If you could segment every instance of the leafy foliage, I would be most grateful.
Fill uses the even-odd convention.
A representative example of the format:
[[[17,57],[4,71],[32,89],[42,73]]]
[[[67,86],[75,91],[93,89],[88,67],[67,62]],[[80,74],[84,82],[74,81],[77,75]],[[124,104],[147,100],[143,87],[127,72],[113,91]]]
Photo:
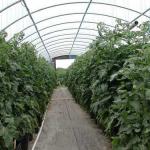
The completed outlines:
[[[28,43],[18,44],[20,39],[22,38],[22,35],[15,35],[12,41],[6,42],[5,39],[5,34],[1,34],[0,39],[0,99],[0,149],[5,150],[13,150],[13,140],[21,137],[29,133],[34,133],[36,128],[38,128],[40,124],[47,105],[49,100],[49,97],[52,93],[53,88],[54,88],[56,83],[55,74],[54,70],[45,59],[36,57],[35,49],[32,45]]]
[[[123,24],[118,20],[116,25],[113,31],[105,26],[105,24],[101,23],[98,26],[100,36],[89,46],[89,51],[81,56],[77,58],[75,62],[69,69],[66,74],[67,78],[66,84],[74,96],[77,102],[84,106],[97,120],[105,129],[105,132],[112,137],[112,144],[114,150],[146,150],[150,149],[150,102],[149,104],[150,96],[150,49],[150,23],[146,22],[139,26],[139,29],[135,31],[131,31],[129,26],[127,24]]]
[[[56,71],[57,81],[57,85],[64,85],[65,83],[65,81],[66,69],[61,68],[57,68]]]

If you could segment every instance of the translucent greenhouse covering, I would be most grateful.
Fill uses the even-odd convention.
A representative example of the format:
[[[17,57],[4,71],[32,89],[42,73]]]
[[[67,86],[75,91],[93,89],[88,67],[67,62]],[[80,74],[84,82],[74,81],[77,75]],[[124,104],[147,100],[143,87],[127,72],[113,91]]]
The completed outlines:
[[[97,29],[97,24],[100,22],[104,22],[109,28],[114,28],[117,19],[120,19],[122,22],[131,23],[138,20],[139,24],[150,19],[150,0],[82,0],[78,1],[74,0],[31,0],[1,0],[0,5],[0,30],[8,32],[7,40],[11,39],[15,33],[24,32],[25,36],[22,42],[28,41],[32,43],[36,46],[37,54],[49,59],[59,56],[66,55],[80,55],[84,53],[88,50],[88,45],[95,39],[98,34]]]

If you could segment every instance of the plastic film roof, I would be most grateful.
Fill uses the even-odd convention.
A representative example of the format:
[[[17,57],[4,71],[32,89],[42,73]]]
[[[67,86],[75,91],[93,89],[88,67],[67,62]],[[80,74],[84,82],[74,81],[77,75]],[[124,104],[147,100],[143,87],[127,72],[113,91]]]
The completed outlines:
[[[37,53],[42,56],[48,59],[63,55],[80,55],[84,53],[88,50],[88,45],[95,39],[98,34],[97,29],[97,23],[102,22],[106,23],[110,28],[114,28],[116,19],[120,19],[124,22],[130,23],[134,21],[141,23],[150,19],[150,0],[77,0],[15,0],[0,0],[0,31],[5,30],[8,34],[7,40],[11,39],[14,34],[23,31],[25,34],[24,38],[22,42],[28,41],[32,43],[36,46]]]

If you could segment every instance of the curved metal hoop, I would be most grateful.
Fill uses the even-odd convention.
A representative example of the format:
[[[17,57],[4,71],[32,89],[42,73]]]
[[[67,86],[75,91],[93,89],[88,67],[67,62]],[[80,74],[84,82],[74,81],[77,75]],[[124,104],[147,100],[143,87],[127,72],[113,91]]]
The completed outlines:
[[[15,2],[0,10],[0,14],[1,13],[11,7],[21,2],[20,0],[19,0]]]
[[[48,33],[45,34],[40,37],[43,37],[47,35],[59,32],[64,31],[73,30],[77,30],[78,28],[66,28],[64,29],[58,30]],[[88,28],[80,28],[82,30],[94,31],[97,32],[97,30]],[[31,43],[37,40],[38,39],[40,38],[36,38],[32,40]]]
[[[67,51],[65,51],[61,49],[59,51],[61,52],[57,53],[56,51],[56,55],[55,52],[51,54],[55,55],[53,57],[52,55],[52,59],[56,57],[58,57],[64,55],[68,55],[68,53],[69,49],[64,49]],[[81,50],[82,49],[76,49],[77,52]],[[77,54],[73,52],[72,55],[77,55]],[[40,56],[42,56],[42,53],[37,54]]]
[[[77,33],[71,33],[69,34],[61,34],[56,36],[50,37],[45,39],[44,41],[46,41],[50,39],[54,39],[58,37],[69,36],[73,36]],[[97,37],[97,35],[89,34],[83,34],[79,33],[81,34],[77,34],[79,35],[83,36],[81,35],[86,36]],[[51,41],[48,43],[52,42],[59,41],[59,39]],[[39,43],[34,44],[35,46],[41,44],[41,42],[37,42]],[[77,38],[80,39],[84,39],[84,38]],[[86,39],[88,38],[85,38],[85,40]],[[49,34],[48,33],[48,35],[49,35]]]
[[[68,5],[72,4],[70,5],[75,4],[86,4],[89,2],[71,2],[69,3],[64,3],[50,6],[39,9],[35,11],[31,12],[31,15],[41,11],[44,10],[51,8],[61,6]],[[92,2],[92,4],[98,4],[111,6],[120,8],[131,11],[137,13],[141,15],[142,13],[139,12],[135,10],[128,8],[118,5],[107,3],[96,2]],[[23,19],[28,16],[28,15],[29,14],[25,15],[9,24],[9,25],[2,29],[2,31],[5,30],[17,22]],[[144,14],[143,13],[144,16],[150,18],[150,16],[148,16]],[[5,11],[7,9],[6,7]]]
[[[51,47],[51,45],[47,46],[47,48],[50,48],[52,50],[56,48],[58,48],[64,46],[70,46],[70,44],[64,44],[60,45]],[[89,45],[79,44],[75,44],[75,45],[87,47]],[[40,49],[40,51],[41,51],[41,50]]]
[[[58,45],[63,43],[72,43],[73,42],[73,38],[70,39],[69,37],[69,40],[71,40],[72,39],[72,41],[64,41],[64,39],[60,40],[61,42],[56,42],[57,43],[51,44],[51,45],[48,45],[49,43],[45,43],[46,46],[49,47],[50,46]],[[75,41],[79,43],[89,44],[89,42],[85,42],[85,41]],[[36,47],[37,50],[43,46]],[[63,40],[63,41],[62,40]]]
[[[57,49],[62,47],[63,49],[64,46],[70,46],[71,49],[71,45],[69,44],[63,44],[65,45],[58,46],[52,47],[54,48],[48,48],[50,49],[47,51],[52,52],[56,50],[57,50]],[[83,49],[89,47],[87,45],[75,44],[76,47],[76,45],[78,46],[82,46],[84,47],[80,47]],[[39,52],[43,51],[45,50],[41,50]],[[67,47],[67,48],[68,48],[69,47]]]
[[[51,49],[48,49],[48,50],[50,53],[53,52],[57,51],[59,49],[66,49],[66,48],[70,49],[72,47],[70,45],[66,46],[68,45],[60,47],[59,47]],[[88,47],[86,46],[85,48],[78,46],[74,47],[74,49],[80,48],[79,49],[81,50],[82,48],[82,50]],[[42,51],[37,51],[41,53],[42,52],[44,52],[44,50]]]
[[[85,40],[91,40],[92,41],[96,39],[88,38],[77,38],[81,40],[87,39]],[[76,41],[79,42],[81,41]],[[87,43],[89,43],[88,41]],[[68,37],[68,39],[69,39],[69,38]],[[73,38],[72,37],[72,39],[73,39]],[[42,50],[43,50],[43,49],[42,48]],[[40,51],[41,51],[41,50],[40,49]]]
[[[55,16],[48,18],[46,18],[35,23],[38,24],[45,21],[60,17],[68,16],[75,15],[81,15],[85,13],[70,13],[68,14],[63,14]],[[120,18],[113,16],[104,14],[94,13],[86,13],[88,15],[93,15],[97,16],[95,15],[99,16],[103,16],[116,19],[119,19],[125,22],[129,22],[128,21],[121,18]],[[29,28],[33,26],[34,25],[31,25],[27,27],[20,32],[22,32]]]
[[[75,21],[71,22],[65,22],[57,24],[56,24],[49,26],[46,27],[39,30],[40,31],[42,31],[46,29],[50,29],[48,28],[59,26],[67,24],[80,23],[80,21]],[[98,22],[84,21],[82,22],[85,23],[89,23],[94,24],[98,24]],[[27,36],[22,40],[24,40],[37,33],[35,32]],[[106,26],[114,28],[114,26],[107,24],[106,25]],[[24,32],[22,31],[24,30],[20,31],[20,32]]]
[[[79,4],[90,3],[88,2],[72,2],[68,3],[64,3],[51,6],[50,6],[43,8],[37,10],[33,12],[30,13],[32,14],[37,13],[44,10],[51,8],[55,8],[55,7],[75,4]],[[145,15],[145,13],[142,13],[132,9],[127,8],[122,6],[106,3],[96,2],[92,2],[92,4],[98,4],[112,6],[124,9],[129,10],[136,13],[140,14],[140,16],[144,16],[150,18],[150,16]],[[129,23],[130,24],[130,22],[128,22],[128,21],[121,18],[118,18],[110,15],[104,14],[88,13],[85,14],[97,15],[109,17],[119,19]],[[56,16],[50,17],[52,18],[47,18],[36,23],[37,24],[47,20],[52,19],[58,17],[76,14],[74,13],[69,13],[71,14],[64,14]],[[24,15],[24,16],[16,20],[3,29],[3,30],[8,28],[14,24],[28,16],[29,15]],[[0,9],[0,13],[15,5],[20,2],[22,1],[20,0],[18,1],[17,1],[14,3],[6,7],[1,10]],[[29,26],[23,29],[23,31],[24,31],[29,28],[33,26],[32,24],[31,26]],[[47,29],[51,27],[49,26],[47,27],[46,27],[42,29],[41,30],[41,31]],[[53,33],[52,31],[51,33],[47,33],[44,35],[42,36],[45,36]],[[54,45],[58,45],[56,44],[52,44],[47,47],[49,47]],[[31,36],[31,34],[29,35],[25,38],[26,39]],[[94,29],[90,29],[86,28],[89,30],[93,30],[94,32]],[[35,31],[33,34],[32,32],[32,35],[37,33]],[[82,13],[76,13],[77,14],[84,14]],[[139,16],[135,18],[136,20]],[[85,30],[84,27],[83,30]],[[61,23],[60,25],[62,25]],[[55,31],[54,32],[55,34]],[[48,41],[48,38],[47,39]],[[73,44],[74,46],[74,43]]]
[[[49,53],[51,53],[51,54],[60,52],[58,53],[61,54],[61,52],[66,52],[68,55],[68,51],[69,51],[71,47],[62,47],[61,49],[57,49]],[[81,48],[83,53],[84,50],[87,51],[84,49],[80,47],[77,47],[73,49],[74,51],[73,52],[77,51],[75,52],[81,51]],[[40,52],[39,51],[38,55],[41,55],[44,51]],[[64,49],[66,50],[63,50]]]

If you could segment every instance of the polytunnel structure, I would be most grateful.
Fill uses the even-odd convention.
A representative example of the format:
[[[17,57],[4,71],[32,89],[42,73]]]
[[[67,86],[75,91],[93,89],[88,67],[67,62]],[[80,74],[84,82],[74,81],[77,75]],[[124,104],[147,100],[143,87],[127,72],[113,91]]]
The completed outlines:
[[[96,38],[98,34],[97,29],[97,24],[100,22],[104,22],[108,27],[113,28],[115,27],[115,20],[119,19],[123,22],[131,24],[135,21],[141,22],[149,20],[150,16],[149,5],[149,0],[141,1],[143,0],[137,0],[129,1],[131,0],[123,1],[112,0],[107,1],[99,0],[92,0],[76,1],[72,0],[68,1],[64,0],[50,1],[30,1],[18,0],[20,1],[12,0],[2,0],[0,7],[1,8],[0,13],[1,22],[0,27],[1,31],[5,30],[8,34],[8,40],[16,33],[20,32],[24,32],[25,36],[21,42],[28,41],[34,44],[39,55],[46,57],[48,59],[63,55],[80,55],[87,51],[89,43]]]
[[[150,150],[150,0],[0,0],[0,150]],[[64,67],[63,60],[71,62]],[[61,64],[57,68],[56,61]]]

